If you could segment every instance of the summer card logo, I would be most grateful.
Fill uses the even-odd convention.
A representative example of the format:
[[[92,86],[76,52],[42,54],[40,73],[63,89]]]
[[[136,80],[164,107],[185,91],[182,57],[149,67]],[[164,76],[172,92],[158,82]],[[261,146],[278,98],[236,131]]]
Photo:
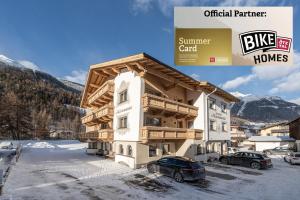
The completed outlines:
[[[269,62],[288,62],[289,57],[285,54],[281,54],[280,51],[287,52],[290,52],[291,45],[292,39],[290,38],[278,36],[276,31],[268,30],[255,30],[257,31],[252,31],[246,32],[239,34],[243,55],[254,53],[254,52],[262,50],[262,53],[258,55],[254,55],[253,58],[255,64],[257,64]],[[273,52],[275,51],[279,51],[280,52]]]

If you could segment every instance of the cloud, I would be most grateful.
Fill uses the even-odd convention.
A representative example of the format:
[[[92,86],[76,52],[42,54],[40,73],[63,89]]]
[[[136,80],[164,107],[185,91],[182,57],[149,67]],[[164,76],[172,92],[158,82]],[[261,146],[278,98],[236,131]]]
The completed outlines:
[[[248,96],[252,96],[252,94],[246,94],[236,91],[234,92],[230,92],[230,94],[231,94],[238,98],[243,98]]]
[[[263,2],[267,2],[266,1],[260,0],[250,0],[252,1],[246,0],[225,0],[221,2],[217,5],[220,6],[235,6],[233,7],[238,6],[256,6]]]
[[[240,87],[242,85],[244,85],[248,83],[257,77],[255,76],[257,75],[251,74],[246,76],[241,76],[229,81],[225,82],[222,86],[222,88],[227,89],[234,89]]]
[[[298,80],[300,80],[300,53],[294,49],[294,57],[293,55],[294,63],[292,66],[256,66],[252,67],[251,74],[235,78],[224,83],[222,86],[225,89],[233,89],[237,88],[242,85],[248,84],[250,81],[255,80],[270,81],[270,85],[273,87],[268,92],[272,94],[281,93],[286,93],[291,92],[300,91],[300,84]]]
[[[39,70],[40,69],[37,65],[30,61],[26,60],[21,60],[17,62],[19,63],[25,67],[33,70]]]
[[[153,0],[133,0],[132,6],[132,10],[134,14],[137,14],[141,12],[144,13],[148,12],[152,7]]]
[[[300,77],[300,71],[296,73],[293,73],[282,79],[278,81],[276,81],[276,84],[269,92],[273,94],[275,93],[284,92],[291,92],[300,91],[300,81],[299,83]]]
[[[289,100],[289,102],[290,102],[300,105],[300,98],[296,98],[296,99]]]
[[[149,12],[152,8],[156,7],[162,14],[168,17],[172,16],[174,7],[177,6],[218,6],[222,7],[227,6],[266,6],[279,5],[283,6],[289,4],[290,0],[251,0],[226,0],[222,1],[216,0],[133,0],[131,6],[134,14],[145,13]]]
[[[192,73],[194,74],[189,75],[196,80],[199,80],[200,76],[198,74]]]
[[[71,73],[71,75],[68,75],[64,77],[66,80],[82,84],[86,83],[85,82],[87,72],[83,70],[73,70]]]

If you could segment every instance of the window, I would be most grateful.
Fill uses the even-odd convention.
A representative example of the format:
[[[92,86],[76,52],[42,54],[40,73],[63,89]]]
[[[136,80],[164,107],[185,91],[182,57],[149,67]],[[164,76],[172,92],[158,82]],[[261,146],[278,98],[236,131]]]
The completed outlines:
[[[210,130],[212,131],[216,131],[217,125],[216,126],[216,121],[212,120],[210,120]]]
[[[193,128],[194,122],[192,121],[188,121],[188,123],[187,124],[189,129],[192,128]]]
[[[131,145],[128,145],[127,148],[127,152],[128,156],[132,156],[132,149]]]
[[[127,90],[125,90],[119,93],[119,103],[123,103],[123,102],[127,101]]]
[[[108,124],[107,123],[103,123],[100,125],[100,129],[107,129],[108,128]]]
[[[119,118],[119,129],[126,128],[127,128],[127,117],[128,116]]]
[[[178,128],[183,128],[183,123],[184,122],[180,121],[178,123]]]
[[[97,149],[97,142],[89,142],[88,145],[88,149]]]
[[[193,105],[193,100],[188,100],[188,104],[191,105]]]
[[[223,122],[222,125],[222,130],[223,132],[227,132],[228,128],[227,130],[227,124]]]
[[[203,145],[199,144],[197,146],[197,155],[200,155],[205,153],[205,147],[204,149]]]
[[[209,98],[208,102],[209,104],[209,108],[215,110],[216,108],[216,100],[212,98]]]
[[[119,146],[119,154],[123,154],[124,152],[123,145],[121,143]]]
[[[152,126],[161,126],[161,118],[150,117],[146,117],[145,122],[146,127],[147,125]]]
[[[225,103],[221,103],[221,110],[223,113],[227,113],[227,105]]]
[[[157,156],[157,150],[156,152],[157,148],[157,144],[149,144],[149,157],[153,157]]]

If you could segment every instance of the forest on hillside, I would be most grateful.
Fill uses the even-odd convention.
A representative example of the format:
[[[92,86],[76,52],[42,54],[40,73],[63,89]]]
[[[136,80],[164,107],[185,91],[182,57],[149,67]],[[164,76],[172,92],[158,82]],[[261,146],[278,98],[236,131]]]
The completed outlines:
[[[64,130],[79,134],[83,129],[81,122],[82,111],[78,107],[80,103],[80,96],[81,92],[67,86],[52,76],[46,73],[29,69],[9,66],[5,64],[0,63],[0,139],[48,139],[51,131],[58,130]]]

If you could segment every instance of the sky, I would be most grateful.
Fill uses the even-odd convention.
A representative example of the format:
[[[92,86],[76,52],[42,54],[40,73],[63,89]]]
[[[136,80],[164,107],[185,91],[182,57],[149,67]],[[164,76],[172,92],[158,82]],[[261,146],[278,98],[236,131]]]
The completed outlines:
[[[300,41],[297,37],[300,33],[300,29],[295,19],[300,18],[299,1],[285,0],[226,0],[222,1],[212,0],[102,0],[7,0],[0,0],[0,54],[18,61],[29,67],[49,73],[57,77],[80,83],[84,83],[89,66],[93,64],[144,52],[174,67],[174,58],[173,11],[174,6],[294,6],[294,36],[293,40],[294,50],[294,65],[290,67],[281,67],[268,66],[264,67],[240,66],[213,67],[197,66],[192,67],[180,66],[175,67],[179,70],[196,79],[208,81],[230,92],[238,92],[244,94],[251,94],[259,96],[279,96],[287,100],[300,104]]]

